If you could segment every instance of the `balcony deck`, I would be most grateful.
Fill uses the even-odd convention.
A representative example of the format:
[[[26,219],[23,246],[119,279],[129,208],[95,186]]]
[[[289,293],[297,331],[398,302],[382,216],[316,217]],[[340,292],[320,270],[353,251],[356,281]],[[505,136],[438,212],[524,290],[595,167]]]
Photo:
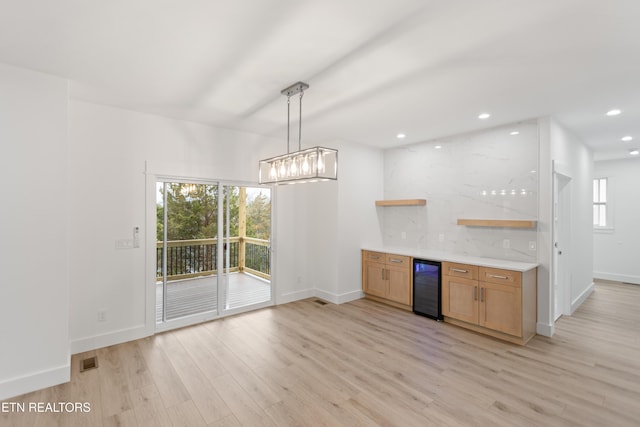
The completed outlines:
[[[167,319],[169,320],[214,309],[217,307],[217,294],[216,289],[217,275],[197,279],[172,281],[167,284]],[[229,294],[227,308],[232,309],[267,301],[271,299],[271,284],[264,280],[245,273],[232,273],[228,274],[229,282]],[[162,322],[163,293],[162,288],[162,283],[158,282],[156,286],[156,323]]]

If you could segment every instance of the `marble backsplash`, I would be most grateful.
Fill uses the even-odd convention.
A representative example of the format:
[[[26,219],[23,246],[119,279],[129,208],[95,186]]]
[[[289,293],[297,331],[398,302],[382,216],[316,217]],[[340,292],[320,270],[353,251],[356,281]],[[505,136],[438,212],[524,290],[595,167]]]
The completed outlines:
[[[377,207],[378,217],[385,246],[390,246],[442,251],[457,254],[533,262],[537,259],[536,249],[537,229],[490,228],[457,226],[457,218],[506,219],[537,219],[538,199],[538,129],[536,120],[469,134],[391,149],[385,152],[385,199],[426,198],[427,206]]]

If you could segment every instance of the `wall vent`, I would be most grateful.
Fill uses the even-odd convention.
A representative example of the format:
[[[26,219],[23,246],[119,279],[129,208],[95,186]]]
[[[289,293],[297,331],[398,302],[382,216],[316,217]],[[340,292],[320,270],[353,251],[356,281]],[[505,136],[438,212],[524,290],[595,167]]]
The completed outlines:
[[[85,372],[83,371],[94,369],[98,367],[98,363],[97,356],[94,356],[81,360],[80,367],[80,372]]]

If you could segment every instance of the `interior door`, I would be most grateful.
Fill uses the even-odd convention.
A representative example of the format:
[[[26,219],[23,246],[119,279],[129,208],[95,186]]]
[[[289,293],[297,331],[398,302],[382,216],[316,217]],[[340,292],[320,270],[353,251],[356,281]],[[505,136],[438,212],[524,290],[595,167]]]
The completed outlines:
[[[570,254],[571,200],[571,177],[565,175],[558,172],[554,172],[553,233],[553,273],[554,305],[554,321],[564,314],[571,314],[570,302],[571,295]]]

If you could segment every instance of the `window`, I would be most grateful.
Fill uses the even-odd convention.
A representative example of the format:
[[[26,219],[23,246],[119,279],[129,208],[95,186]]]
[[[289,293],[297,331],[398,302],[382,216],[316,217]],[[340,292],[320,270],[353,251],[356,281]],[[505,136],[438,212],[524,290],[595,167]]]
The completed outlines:
[[[607,203],[607,178],[598,178],[593,180],[593,224],[595,228],[611,226],[610,225],[607,215],[608,206]]]

